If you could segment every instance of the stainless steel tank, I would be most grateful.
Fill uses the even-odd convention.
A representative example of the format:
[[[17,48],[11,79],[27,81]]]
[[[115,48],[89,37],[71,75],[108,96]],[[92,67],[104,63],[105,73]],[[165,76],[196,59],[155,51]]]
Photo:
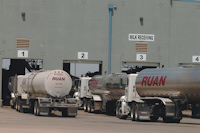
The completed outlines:
[[[89,82],[89,88],[92,94],[102,95],[106,95],[107,96],[111,99],[119,99],[120,97],[121,96],[125,94],[125,89],[127,81],[127,75],[122,73],[116,73],[118,74],[114,74],[104,75],[106,76],[99,75],[92,77],[92,78]]]
[[[48,95],[54,97],[62,97],[68,95],[70,91],[72,86],[72,82],[71,78],[68,73],[62,70],[49,70],[45,71],[42,71],[30,73],[27,74],[23,77],[21,85],[23,91],[24,91],[36,96],[41,96]]]
[[[189,102],[199,102],[200,100],[200,68],[170,68],[166,69],[146,69],[142,71],[139,73],[137,78],[136,79],[136,87],[137,91],[140,96],[152,96],[178,98],[185,99]]]

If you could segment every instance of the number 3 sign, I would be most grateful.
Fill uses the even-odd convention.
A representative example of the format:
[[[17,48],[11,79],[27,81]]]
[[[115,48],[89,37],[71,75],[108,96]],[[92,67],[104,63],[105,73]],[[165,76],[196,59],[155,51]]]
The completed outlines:
[[[17,57],[26,58],[28,58],[28,50],[18,50],[18,54]]]
[[[146,61],[146,54],[136,54],[136,60],[139,61]]]
[[[78,52],[78,59],[88,59],[88,52]]]

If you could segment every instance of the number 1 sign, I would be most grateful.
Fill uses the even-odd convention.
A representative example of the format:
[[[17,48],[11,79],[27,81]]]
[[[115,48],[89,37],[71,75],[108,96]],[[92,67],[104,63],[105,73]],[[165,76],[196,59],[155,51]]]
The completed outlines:
[[[18,52],[17,57],[24,58],[28,58],[28,50],[18,50]]]

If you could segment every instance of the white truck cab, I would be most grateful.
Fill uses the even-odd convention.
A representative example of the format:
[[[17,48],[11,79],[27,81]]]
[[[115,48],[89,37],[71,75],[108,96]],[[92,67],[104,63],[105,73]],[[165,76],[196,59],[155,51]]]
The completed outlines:
[[[91,97],[91,92],[89,90],[88,83],[91,78],[92,77],[81,77],[81,78],[75,81],[75,88],[76,92],[74,94],[74,98],[78,98],[76,99],[80,100],[79,107],[82,107],[83,105],[83,99],[86,98]]]

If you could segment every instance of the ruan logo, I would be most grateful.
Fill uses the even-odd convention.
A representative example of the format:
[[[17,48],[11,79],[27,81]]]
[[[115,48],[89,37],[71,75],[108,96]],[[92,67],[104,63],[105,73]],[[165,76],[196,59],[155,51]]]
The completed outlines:
[[[64,81],[66,79],[62,77],[53,77],[52,80],[57,80]]]
[[[149,76],[144,76],[142,80],[142,81],[141,85],[144,86],[164,86],[165,85],[165,81],[167,77],[168,76],[160,76],[162,77],[156,76],[154,76],[150,77],[152,76],[147,77]]]

